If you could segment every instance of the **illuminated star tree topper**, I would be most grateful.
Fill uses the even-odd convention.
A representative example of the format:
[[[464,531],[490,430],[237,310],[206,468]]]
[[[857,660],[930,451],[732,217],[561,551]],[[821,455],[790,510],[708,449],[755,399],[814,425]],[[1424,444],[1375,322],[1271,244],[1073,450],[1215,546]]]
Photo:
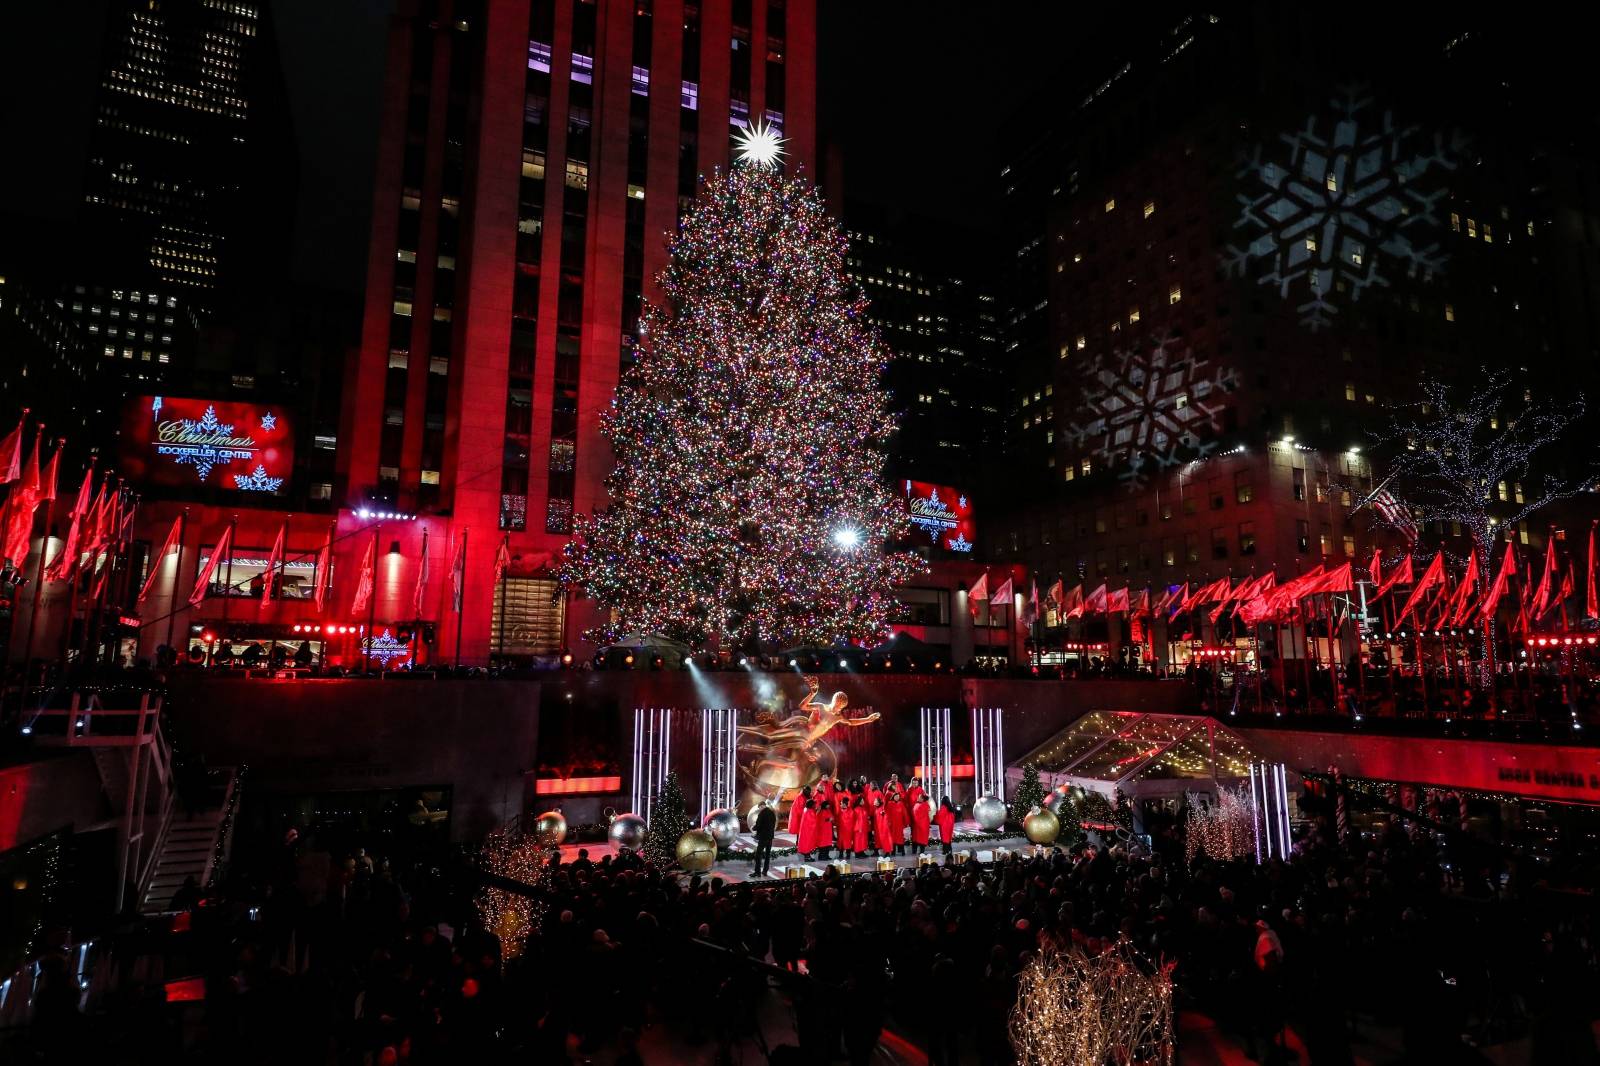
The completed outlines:
[[[760,120],[741,132],[736,139],[737,163],[759,167],[776,167],[784,154],[783,141],[776,128]]]
[[[703,182],[692,210],[683,218],[661,281],[663,300],[644,312],[638,363],[624,378],[601,426],[616,455],[608,508],[579,519],[561,579],[609,608],[611,619],[589,635],[606,642],[631,633],[661,633],[699,647],[739,648],[878,641],[886,636],[896,588],[920,569],[915,555],[889,549],[905,532],[904,508],[884,478],[884,448],[895,426],[880,379],[890,356],[867,321],[865,300],[843,272],[847,241],[808,181],[785,178],[774,166],[740,164]]]

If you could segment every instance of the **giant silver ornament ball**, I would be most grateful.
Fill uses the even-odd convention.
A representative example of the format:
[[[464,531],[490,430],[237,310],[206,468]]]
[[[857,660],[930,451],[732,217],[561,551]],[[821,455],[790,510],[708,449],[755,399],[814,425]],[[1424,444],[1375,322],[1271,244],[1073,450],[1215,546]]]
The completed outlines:
[[[633,813],[627,813],[616,816],[611,822],[608,832],[609,842],[620,851],[637,851],[642,847],[647,835],[647,824],[643,818]]]
[[[724,848],[731,846],[737,838],[740,831],[740,823],[738,815],[734,811],[724,808],[717,808],[708,813],[703,823],[704,827],[715,839],[718,846]]]
[[[1048,794],[1043,803],[1043,807],[1059,816],[1063,806],[1068,801],[1069,795],[1068,786],[1063,785],[1057,787]]]
[[[749,832],[754,833],[756,826],[756,820],[762,809],[768,805],[766,801],[759,801],[750,807],[746,815],[745,823]]]
[[[986,795],[977,799],[972,808],[973,819],[986,831],[993,832],[1004,826],[1007,815],[1006,803],[995,797]]]

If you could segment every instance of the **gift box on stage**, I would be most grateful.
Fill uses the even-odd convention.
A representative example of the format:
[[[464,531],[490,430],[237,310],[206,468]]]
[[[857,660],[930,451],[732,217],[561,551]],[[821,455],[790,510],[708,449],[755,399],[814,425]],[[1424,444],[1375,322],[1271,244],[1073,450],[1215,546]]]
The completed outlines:
[[[953,864],[958,866],[967,864],[972,857],[971,852],[968,851],[952,852],[951,857]]]
[[[829,863],[829,867],[836,872],[842,875],[848,874],[852,872],[849,862],[842,860],[837,860]]]
[[[876,870],[879,872],[890,872],[894,871],[896,867],[892,858],[886,857],[879,857],[876,861]]]
[[[793,865],[782,868],[782,874],[785,879],[805,879],[807,876],[807,869],[802,865]]]
[[[938,866],[938,860],[935,856],[927,853],[919,853],[917,860],[918,867],[929,866]]]

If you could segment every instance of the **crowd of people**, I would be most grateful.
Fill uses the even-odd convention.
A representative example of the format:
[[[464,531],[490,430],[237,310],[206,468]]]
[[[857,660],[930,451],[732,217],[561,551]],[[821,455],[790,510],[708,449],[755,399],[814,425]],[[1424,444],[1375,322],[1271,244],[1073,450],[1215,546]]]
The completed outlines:
[[[987,865],[947,863],[908,871],[740,885],[653,868],[635,854],[552,861],[536,888],[533,932],[505,943],[479,917],[470,869],[408,862],[402,868],[360,851],[335,858],[309,837],[286,836],[268,861],[241,860],[233,877],[160,947],[168,975],[204,974],[203,1022],[182,1021],[161,1005],[160,982],[132,983],[109,1000],[106,1021],[118,1035],[174,1059],[225,1055],[233,1062],[403,1063],[537,1061],[727,1061],[737,1048],[763,1048],[773,1061],[866,1063],[880,1042],[910,1041],[934,1064],[1010,1062],[1007,1028],[1024,964],[1045,945],[1075,944],[1091,952],[1125,938],[1154,965],[1171,962],[1181,1008],[1207,1014],[1260,1061],[1281,1057],[1287,1025],[1318,1062],[1350,1063],[1353,1025],[1396,1033],[1419,1062],[1471,1058],[1470,1044],[1532,1034],[1538,1061],[1592,1061],[1595,1047],[1588,1027],[1600,985],[1589,909],[1530,901],[1519,875],[1506,878],[1492,851],[1466,849],[1398,824],[1340,842],[1325,825],[1310,829],[1287,862],[1184,860],[1181,818],[1160,824],[1147,850],[1086,846]]]

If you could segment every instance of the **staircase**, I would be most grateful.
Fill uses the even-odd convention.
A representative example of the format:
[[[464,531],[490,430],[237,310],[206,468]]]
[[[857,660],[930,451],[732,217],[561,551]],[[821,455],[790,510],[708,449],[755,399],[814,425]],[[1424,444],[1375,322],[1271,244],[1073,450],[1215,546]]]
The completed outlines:
[[[191,875],[202,890],[211,879],[219,852],[225,855],[231,842],[231,810],[237,777],[231,769],[218,772],[226,776],[219,797],[214,790],[209,790],[208,799],[221,799],[214,806],[209,803],[190,817],[182,817],[175,811],[169,822],[140,905],[141,914],[156,914],[171,911],[172,897]]]

